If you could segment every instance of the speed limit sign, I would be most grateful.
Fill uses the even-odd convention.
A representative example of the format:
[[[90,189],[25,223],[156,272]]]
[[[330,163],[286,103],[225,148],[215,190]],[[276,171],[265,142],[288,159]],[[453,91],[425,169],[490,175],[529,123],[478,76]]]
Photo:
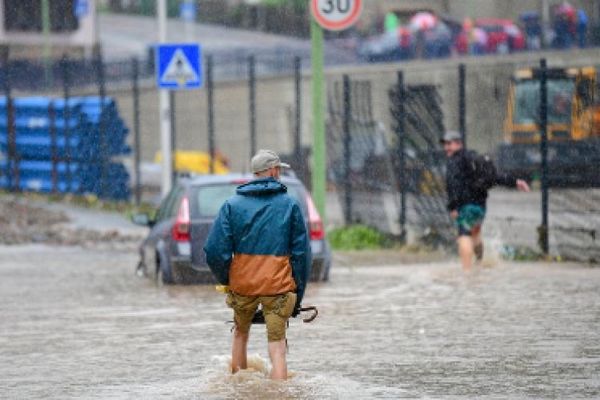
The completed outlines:
[[[328,30],[337,31],[346,29],[353,25],[359,18],[362,10],[362,0],[311,0],[311,11],[313,16],[320,26]]]

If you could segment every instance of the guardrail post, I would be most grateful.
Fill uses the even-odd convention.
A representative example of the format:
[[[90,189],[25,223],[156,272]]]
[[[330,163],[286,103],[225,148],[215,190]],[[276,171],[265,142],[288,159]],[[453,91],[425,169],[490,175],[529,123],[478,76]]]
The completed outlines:
[[[397,87],[396,91],[397,99],[397,119],[396,131],[398,143],[398,149],[399,175],[401,185],[400,190],[401,201],[400,204],[400,214],[399,219],[401,231],[401,239],[403,242],[406,238],[406,222],[407,200],[407,189],[406,156],[405,146],[406,148],[405,119],[405,110],[404,106],[405,98],[404,75],[402,71],[399,71],[397,75]]]
[[[132,86],[133,108],[133,119],[134,141],[134,162],[135,184],[135,203],[138,207],[141,202],[141,174],[140,165],[141,157],[140,128],[140,116],[139,93],[139,64],[138,60],[135,56],[132,60]]]
[[[4,173],[6,176],[6,187],[8,191],[12,191],[12,170],[13,158],[10,131],[11,120],[9,111],[11,99],[10,80],[8,60],[8,47],[3,47],[0,54],[2,65],[1,71],[2,73],[2,87],[6,100],[6,112],[7,140],[7,161]]]
[[[344,204],[344,216],[346,225],[352,224],[352,192],[351,169],[351,89],[351,83],[348,75],[344,75],[343,80],[343,87],[344,109],[343,119],[344,147],[344,186],[345,191]]]
[[[7,122],[7,188],[11,191],[20,192],[20,158],[18,154],[16,142],[16,135],[15,116],[14,101],[12,96],[11,83],[11,68],[8,59],[8,49],[5,49],[2,53],[2,62],[4,74],[3,79],[4,90],[6,98],[7,116],[6,114]]]
[[[466,65],[461,63],[459,66],[459,77],[458,81],[459,89],[459,128],[462,139],[463,145],[466,149],[467,143],[467,138],[466,115]]]
[[[209,164],[209,172],[214,175],[215,169],[214,163],[215,155],[215,135],[214,112],[214,94],[213,65],[213,59],[212,55],[208,55],[206,61],[207,96],[208,128],[208,143],[210,159]]]
[[[107,164],[109,160],[109,155],[107,154],[106,133],[105,115],[104,111],[106,95],[104,68],[102,53],[98,52],[95,58],[95,63],[100,101],[99,135],[100,144],[99,142],[99,159],[101,171],[99,186],[99,197],[106,197]]]
[[[52,169],[51,173],[52,187],[52,191],[55,195],[58,191],[58,154],[57,143],[56,114],[54,104],[51,100],[48,105],[49,132],[51,143],[50,148]],[[65,147],[69,144],[65,143]]]
[[[301,138],[302,128],[301,124],[302,120],[302,95],[301,82],[302,78],[301,73],[301,58],[297,55],[294,59],[295,101],[295,115],[294,138],[294,159],[295,167],[299,169],[302,162],[302,149]],[[304,168],[301,168],[303,178],[305,175]]]
[[[250,158],[256,154],[257,147],[256,140],[256,74],[255,67],[256,61],[254,55],[248,56],[249,91],[249,100],[250,134]]]
[[[541,165],[542,217],[542,223],[539,232],[539,239],[542,251],[546,256],[549,252],[549,228],[548,187],[548,128],[547,81],[547,63],[546,59],[541,59],[540,64],[540,126],[541,142],[540,140]]]
[[[64,108],[63,112],[64,124],[64,132],[63,132],[65,143],[65,151],[64,158],[66,169],[66,175],[67,181],[66,192],[72,192],[71,156],[70,141],[70,107],[69,103],[70,95],[70,75],[68,58],[65,54],[61,60],[60,67],[61,65],[61,71],[63,86],[63,90]],[[78,192],[82,192],[82,181],[80,177]]]
[[[176,103],[176,95],[174,90],[169,90],[169,106],[170,110],[171,132],[171,142],[172,164],[172,182],[177,182],[176,159],[176,109],[175,111]]]

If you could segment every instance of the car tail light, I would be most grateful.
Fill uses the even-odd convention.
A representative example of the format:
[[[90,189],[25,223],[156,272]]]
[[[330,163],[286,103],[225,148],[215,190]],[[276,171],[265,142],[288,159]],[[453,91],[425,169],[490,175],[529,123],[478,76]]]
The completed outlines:
[[[325,237],[325,233],[322,220],[316,208],[310,195],[307,195],[306,198],[308,208],[309,224],[309,231],[310,240],[323,240]]]
[[[316,221],[310,221],[310,239],[313,240],[323,240],[325,236],[325,234],[322,221],[320,219]]]
[[[172,236],[175,241],[179,242],[190,241],[190,218],[189,201],[187,197],[183,197],[179,209],[176,219],[175,223],[172,229]]]

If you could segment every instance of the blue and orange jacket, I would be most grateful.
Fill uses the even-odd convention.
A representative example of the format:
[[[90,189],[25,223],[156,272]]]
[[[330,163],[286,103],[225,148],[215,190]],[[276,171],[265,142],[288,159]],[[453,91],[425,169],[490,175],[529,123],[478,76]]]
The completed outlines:
[[[273,178],[256,179],[237,188],[236,194],[224,203],[211,229],[204,247],[208,265],[220,284],[229,285],[229,289],[238,294],[249,296],[269,296],[293,291],[297,292],[297,305],[301,302],[310,270],[311,257],[309,240],[305,223],[300,207],[296,201],[287,194],[287,187]]]

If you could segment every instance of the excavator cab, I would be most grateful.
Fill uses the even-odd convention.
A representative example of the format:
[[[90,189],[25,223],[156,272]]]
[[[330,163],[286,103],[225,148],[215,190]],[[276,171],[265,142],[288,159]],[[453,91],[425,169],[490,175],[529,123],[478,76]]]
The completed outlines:
[[[548,137],[549,141],[583,140],[593,136],[594,105],[596,88],[596,72],[594,68],[588,68],[551,69],[547,70],[548,106]],[[539,127],[540,113],[540,77],[541,73],[539,69],[524,69],[516,72],[513,78],[509,95],[507,115],[504,126],[505,136],[505,142],[514,144],[539,143],[541,139]]]
[[[571,186],[590,181],[587,170],[597,168],[600,151],[600,107],[598,103],[596,69],[592,67],[582,68],[552,68],[547,70],[547,128],[550,170],[563,175],[553,175],[554,182],[560,186]],[[527,179],[534,179],[539,173],[541,156],[539,144],[541,140],[540,125],[541,70],[537,68],[517,70],[511,81],[506,118],[504,122],[504,143],[499,148],[497,158],[500,169]]]

